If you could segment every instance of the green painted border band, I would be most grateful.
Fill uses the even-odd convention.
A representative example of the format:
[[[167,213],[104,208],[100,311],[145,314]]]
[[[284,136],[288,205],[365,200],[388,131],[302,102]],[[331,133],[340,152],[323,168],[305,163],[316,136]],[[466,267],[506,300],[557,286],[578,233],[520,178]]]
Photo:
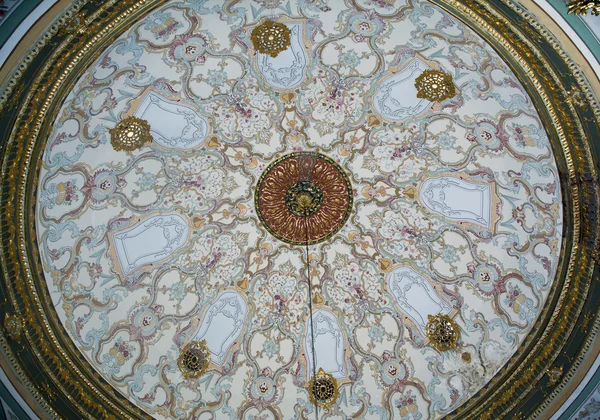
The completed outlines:
[[[24,0],[13,10],[6,20],[3,21],[0,25],[0,48],[2,48],[18,27],[42,2],[44,0]]]

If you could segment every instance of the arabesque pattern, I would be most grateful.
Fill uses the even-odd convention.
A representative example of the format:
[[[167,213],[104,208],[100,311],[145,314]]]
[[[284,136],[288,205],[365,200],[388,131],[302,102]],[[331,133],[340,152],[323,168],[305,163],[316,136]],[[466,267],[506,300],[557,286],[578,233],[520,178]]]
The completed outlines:
[[[106,50],[79,80],[57,116],[41,165],[36,220],[39,246],[48,286],[58,315],[73,342],[102,377],[123,395],[155,418],[192,418],[211,414],[219,418],[290,418],[313,410],[306,386],[311,374],[306,338],[308,321],[307,267],[312,285],[317,327],[316,367],[335,367],[340,397],[325,415],[376,418],[431,419],[443,417],[470,398],[505,364],[532,328],[554,280],[561,245],[562,209],[557,169],[543,125],[521,84],[492,48],[459,21],[425,0],[305,2],[246,0],[225,9],[217,2],[168,2],[130,28]],[[267,166],[283,155],[301,151],[318,152],[329,157],[348,174],[352,187],[353,211],[339,232],[321,244],[300,247],[274,239],[263,227],[254,208],[254,189]],[[251,55],[251,27],[273,13],[292,30],[291,46],[275,58]],[[112,150],[109,130],[131,115],[160,116],[149,122],[157,140],[131,152]],[[457,95],[445,101],[432,103],[417,97],[415,79],[426,69],[441,69],[452,76]],[[428,344],[424,329],[429,315],[448,315],[461,331],[456,350],[440,351]],[[176,365],[181,351],[189,342],[205,340],[212,359],[204,376],[187,381]]]

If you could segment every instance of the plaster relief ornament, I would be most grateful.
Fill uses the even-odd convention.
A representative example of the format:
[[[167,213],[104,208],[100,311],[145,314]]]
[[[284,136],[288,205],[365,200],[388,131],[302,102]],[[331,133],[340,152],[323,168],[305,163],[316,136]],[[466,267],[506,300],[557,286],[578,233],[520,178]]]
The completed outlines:
[[[352,209],[353,193],[350,181],[343,169],[334,161],[326,156],[313,152],[294,152],[272,162],[265,170],[259,179],[256,189],[255,204],[258,217],[269,232],[277,238],[287,243],[298,245],[315,244],[326,240],[339,231],[347,221]]]
[[[267,21],[252,30],[251,38],[255,51],[275,57],[287,49],[290,45],[291,36],[290,31],[284,24],[272,21]]]
[[[438,315],[434,316],[428,315],[428,323],[426,329],[426,334],[430,341],[432,346],[438,350],[441,351],[453,350],[457,348],[457,344],[460,334],[457,324],[447,315]]]
[[[600,1],[596,0],[574,0],[568,4],[568,14],[584,15],[588,15],[586,14],[591,11],[592,15],[596,16],[600,15]]]
[[[435,70],[425,70],[421,75],[416,78],[415,82],[415,86],[417,89],[417,97],[426,99],[431,102],[440,102],[455,96],[455,88],[451,76],[442,72]]]
[[[205,340],[199,341],[201,342],[195,341],[191,342],[185,346],[178,359],[178,365],[183,376],[187,379],[201,377],[206,371],[210,361],[210,353]]]
[[[118,123],[116,127],[109,130],[111,137],[111,143],[114,149],[118,151],[124,150],[127,151],[132,151],[141,148],[145,143],[153,141],[150,132],[150,126],[148,122],[142,119],[133,116],[124,119]]]
[[[6,314],[4,321],[4,328],[6,333],[11,340],[18,342],[20,342],[21,335],[23,328],[23,324],[22,320],[18,317],[14,315],[10,314]]]
[[[557,384],[562,378],[563,374],[563,367],[561,366],[559,367],[554,367],[547,370],[548,382],[549,386],[553,386]]]
[[[336,402],[339,395],[339,391],[336,379],[331,374],[324,372],[322,368],[320,368],[316,375],[312,377],[308,383],[309,398],[311,402],[325,409],[327,409]]]

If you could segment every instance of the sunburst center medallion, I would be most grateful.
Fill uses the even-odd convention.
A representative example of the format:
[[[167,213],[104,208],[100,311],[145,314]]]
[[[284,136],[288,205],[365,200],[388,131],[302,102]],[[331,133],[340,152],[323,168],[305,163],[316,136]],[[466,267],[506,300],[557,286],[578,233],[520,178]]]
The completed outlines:
[[[287,243],[301,245],[320,243],[331,237],[341,229],[348,219],[352,208],[353,198],[352,186],[348,177],[342,168],[331,158],[315,152],[296,152],[284,156],[271,163],[265,170],[259,179],[256,190],[255,203],[257,214],[266,229],[275,237]]]

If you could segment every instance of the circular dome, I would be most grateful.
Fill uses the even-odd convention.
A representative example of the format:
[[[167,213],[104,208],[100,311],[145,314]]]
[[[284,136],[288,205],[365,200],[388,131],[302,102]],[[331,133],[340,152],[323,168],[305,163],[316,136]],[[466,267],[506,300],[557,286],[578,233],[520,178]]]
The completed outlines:
[[[561,101],[541,101],[535,78],[505,54],[511,43],[468,24],[477,20],[466,9],[424,1],[279,2],[247,0],[221,6],[192,1],[169,1],[155,7],[121,10],[114,27],[85,65],[69,67],[71,80],[55,88],[63,99],[54,103],[45,132],[26,155],[40,159],[24,172],[30,186],[24,191],[32,242],[22,254],[39,271],[33,289],[43,291],[52,332],[94,379],[89,386],[118,406],[105,408],[124,417],[181,418],[290,418],[314,415],[366,418],[438,418],[463,415],[471,406],[492,416],[504,409],[502,399],[492,397],[507,376],[523,369],[525,352],[533,353],[540,323],[553,328],[552,312],[562,293],[580,293],[580,289],[562,290],[568,274],[565,264],[590,257],[567,240],[578,236],[571,185],[560,181],[574,170],[566,146],[550,121]],[[274,57],[253,49],[252,32],[266,17],[287,27],[290,45]],[[321,393],[325,405],[311,403],[311,393]],[[317,370],[332,380],[310,382]],[[593,243],[594,228],[577,239]]]
[[[339,4],[327,12],[312,11],[312,19],[302,19],[300,11],[278,19],[291,31],[290,48],[275,57],[252,52],[249,37],[253,26],[225,27],[215,11],[169,2],[131,26],[81,77],[60,109],[44,153],[38,187],[37,232],[48,285],[58,313],[70,337],[106,381],[155,418],[196,417],[208,409],[201,406],[230,407],[241,417],[249,416],[257,402],[250,392],[255,376],[271,377],[278,386],[268,402],[283,419],[309,407],[297,401],[307,396],[306,382],[315,368],[331,374],[347,392],[363,382],[371,409],[402,410],[404,400],[411,399],[417,412],[435,419],[453,410],[480,389],[502,367],[526,337],[543,306],[554,279],[560,250],[562,211],[558,172],[544,127],[530,99],[514,74],[489,45],[447,12],[426,3],[407,5],[366,2],[364,8]],[[177,370],[177,357],[187,343],[205,340],[212,357],[205,380],[211,392],[200,391]],[[108,142],[110,130],[131,116],[148,122],[153,140],[130,152],[120,151]],[[444,316],[460,330],[460,341],[431,343],[429,317]],[[402,360],[408,375],[392,388],[379,386],[385,357]],[[190,61],[185,54],[190,39],[203,39],[202,52]],[[445,82],[456,94],[435,96],[432,84]],[[339,403],[334,409],[349,416],[358,409],[351,402]],[[310,280],[316,306],[310,321],[307,284]],[[109,174],[115,181],[107,187],[94,181]],[[459,355],[470,349],[476,357],[468,364]],[[422,36],[443,24],[433,41]],[[114,348],[127,348],[127,358],[110,353]],[[311,353],[311,324],[315,329],[315,354]],[[429,82],[429,97],[417,90]],[[328,35],[314,32],[317,20]],[[140,382],[139,390],[130,389],[130,381]],[[226,398],[218,389],[224,387],[232,394]],[[307,251],[294,245],[311,245]]]

